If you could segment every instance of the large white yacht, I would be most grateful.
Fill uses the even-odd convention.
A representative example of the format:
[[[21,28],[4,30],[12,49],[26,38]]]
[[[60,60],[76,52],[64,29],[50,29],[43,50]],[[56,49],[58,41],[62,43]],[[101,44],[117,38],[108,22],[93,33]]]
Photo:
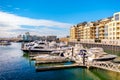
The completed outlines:
[[[89,60],[102,61],[106,61],[115,59],[117,56],[112,54],[107,54],[109,53],[104,52],[103,48],[97,47],[93,47],[95,48],[90,48],[88,51],[89,57],[88,58]]]
[[[89,49],[86,49],[80,46],[81,45],[77,45],[73,47],[73,50],[68,50],[64,53],[65,57],[71,58],[73,60],[78,63],[83,63],[83,58],[87,59],[84,61],[106,61],[115,59],[117,56],[115,55],[109,54],[105,52],[104,52],[103,48],[98,47],[94,47]]]
[[[55,48],[54,44],[51,44],[45,41],[33,41],[35,42],[26,43],[22,45],[22,50],[25,52],[51,52],[56,49]]]
[[[25,52],[50,52],[55,51],[60,49],[58,48],[63,49],[63,45],[64,44],[60,45],[62,43],[57,43],[54,41],[50,42],[44,41],[36,41],[32,42],[23,44],[21,49]],[[64,46],[66,45],[65,43]]]

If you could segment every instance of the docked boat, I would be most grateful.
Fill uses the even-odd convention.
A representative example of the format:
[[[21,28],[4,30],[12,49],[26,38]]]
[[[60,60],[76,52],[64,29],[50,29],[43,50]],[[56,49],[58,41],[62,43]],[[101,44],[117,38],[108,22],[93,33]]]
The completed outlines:
[[[6,45],[4,46],[11,45],[11,42],[9,41],[0,41],[0,45]]]
[[[67,62],[66,58],[61,56],[56,55],[52,55],[51,54],[47,55],[39,55],[32,58],[35,60],[35,64],[43,64],[46,63],[44,64],[49,63],[58,63]]]
[[[52,42],[42,41],[36,41],[32,42],[23,44],[21,49],[25,52],[47,52],[51,53],[53,51],[59,50],[60,47],[60,51],[62,49],[64,49],[63,44],[61,45],[53,41]],[[64,45],[65,47],[65,44]]]
[[[33,42],[27,43],[22,45],[22,50],[25,52],[52,52],[54,50],[52,46],[50,46],[48,42],[44,41],[35,41]]]
[[[88,51],[88,55],[89,55],[88,59],[94,61],[92,60],[97,61],[106,61],[115,59],[117,56],[115,55],[109,54],[105,52],[104,52],[103,48],[97,47],[93,47],[95,48],[90,48]]]
[[[89,61],[87,62],[98,61],[107,61],[115,59],[117,56],[115,55],[109,54],[105,52],[104,52],[103,48],[96,47],[88,49],[82,48],[84,47],[76,46],[75,46],[72,51],[70,50],[69,50],[64,53],[65,57],[71,58],[71,59],[77,63],[83,63],[85,60],[85,62]]]
[[[61,50],[56,50],[54,51],[53,51],[49,54],[54,55],[63,56],[63,51]]]
[[[80,44],[76,44],[76,45],[65,51],[64,56],[69,59],[73,61],[78,63],[82,62],[82,59],[81,52],[79,51],[84,50],[83,46]]]

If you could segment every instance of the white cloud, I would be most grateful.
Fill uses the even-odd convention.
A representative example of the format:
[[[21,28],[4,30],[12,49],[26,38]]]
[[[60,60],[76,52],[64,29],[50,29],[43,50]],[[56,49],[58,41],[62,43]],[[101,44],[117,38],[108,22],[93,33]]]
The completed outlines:
[[[29,31],[29,32],[34,34],[32,35],[36,34],[39,35],[37,34],[44,35],[48,35],[53,34],[59,36],[67,35],[69,30],[69,28],[71,25],[71,24],[59,22],[50,20],[40,19],[33,19],[31,18],[18,16],[14,14],[12,14],[5,12],[1,12],[0,10],[0,37],[13,36],[18,36],[16,35],[26,32],[24,31]],[[33,26],[33,28],[25,28],[21,26]],[[59,30],[57,29],[53,29],[56,28],[60,28]],[[61,31],[63,30],[68,30],[66,31]],[[5,35],[1,34],[3,33],[7,35]]]

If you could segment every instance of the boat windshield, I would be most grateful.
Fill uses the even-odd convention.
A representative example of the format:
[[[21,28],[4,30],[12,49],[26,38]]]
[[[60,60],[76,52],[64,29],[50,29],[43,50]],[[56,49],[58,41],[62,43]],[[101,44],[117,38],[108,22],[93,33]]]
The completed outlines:
[[[41,47],[36,46],[36,47],[33,48],[42,49],[45,47]]]
[[[38,44],[42,44],[42,45],[46,43],[40,43]]]

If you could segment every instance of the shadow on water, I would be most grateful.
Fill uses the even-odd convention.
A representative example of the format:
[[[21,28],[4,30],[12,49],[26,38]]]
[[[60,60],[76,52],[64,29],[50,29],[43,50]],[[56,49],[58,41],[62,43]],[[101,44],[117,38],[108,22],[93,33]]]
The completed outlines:
[[[27,53],[23,52],[23,57],[27,59],[29,59],[29,53]]]
[[[43,64],[36,64],[35,66],[40,68],[45,67],[49,67],[61,65],[69,65],[75,63],[73,62],[63,62],[65,63],[61,62],[63,63],[55,63]]]

